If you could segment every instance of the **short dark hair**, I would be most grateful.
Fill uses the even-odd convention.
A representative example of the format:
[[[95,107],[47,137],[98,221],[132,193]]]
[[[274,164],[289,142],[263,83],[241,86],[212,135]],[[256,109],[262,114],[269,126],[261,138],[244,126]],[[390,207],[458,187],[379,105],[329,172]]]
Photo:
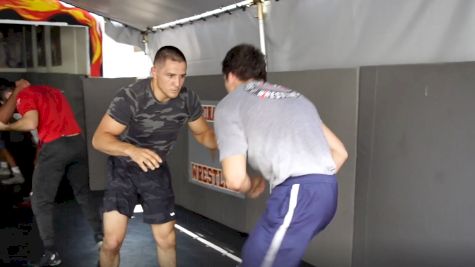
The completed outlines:
[[[229,50],[222,62],[222,73],[227,77],[230,72],[237,76],[240,80],[245,81],[251,79],[267,81],[267,75],[265,57],[261,51],[257,48],[252,45],[248,44],[241,44],[236,46]]]
[[[13,82],[9,80],[4,78],[0,78],[0,94],[2,94],[7,91],[15,89],[16,86],[15,82]]]
[[[181,62],[185,62],[186,64],[186,59],[184,55],[177,47],[171,46],[163,46],[156,52],[153,63],[154,65],[165,62],[168,59],[175,61]]]

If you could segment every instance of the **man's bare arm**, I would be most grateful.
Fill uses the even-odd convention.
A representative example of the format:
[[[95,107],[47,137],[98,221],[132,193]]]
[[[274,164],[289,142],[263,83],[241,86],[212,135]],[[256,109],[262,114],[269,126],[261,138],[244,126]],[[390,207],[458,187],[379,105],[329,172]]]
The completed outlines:
[[[117,137],[126,130],[126,126],[118,122],[106,113],[95,132],[92,140],[92,144],[94,148],[106,154],[114,156],[128,156],[139,165],[139,166],[144,172],[158,168],[162,160],[155,152],[149,149],[137,147],[137,146],[122,141]]]
[[[265,188],[265,183],[264,179],[260,176],[251,177],[247,174],[246,155],[234,155],[236,156],[231,156],[224,159],[221,162],[223,170],[223,175],[225,179],[227,185],[229,189],[243,193],[244,193],[251,198],[255,198],[262,194]]]
[[[322,123],[322,127],[324,135],[330,147],[331,153],[336,166],[336,171],[338,172],[348,157],[348,154],[343,144],[340,140],[326,125]]]
[[[188,123],[188,125],[194,137],[199,143],[208,148],[213,150],[217,149],[217,143],[215,134],[213,128],[209,126],[203,116],[202,116],[196,120],[193,121]]]
[[[34,130],[38,127],[38,112],[35,110],[31,110],[27,112],[26,112],[22,118],[21,119],[10,124],[5,124],[2,122],[0,122],[0,131],[19,131],[26,132]]]

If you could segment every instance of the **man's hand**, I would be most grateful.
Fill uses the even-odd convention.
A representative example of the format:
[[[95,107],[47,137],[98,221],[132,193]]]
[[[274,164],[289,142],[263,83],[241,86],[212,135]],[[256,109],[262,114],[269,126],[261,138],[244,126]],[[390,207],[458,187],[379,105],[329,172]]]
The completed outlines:
[[[138,164],[141,169],[145,172],[159,168],[162,161],[161,157],[153,151],[149,149],[137,147],[133,147],[129,148],[126,152],[126,153],[132,160]]]
[[[0,121],[0,131],[4,131],[8,130],[7,127],[8,129],[8,125]]]
[[[24,79],[19,79],[21,80],[18,80],[14,83],[16,84],[15,91],[18,92],[31,85],[28,81]]]
[[[264,179],[260,176],[255,176],[257,177],[250,177],[251,183],[251,187],[249,191],[248,191],[246,195],[250,198],[256,198],[262,194],[266,187],[266,183]]]

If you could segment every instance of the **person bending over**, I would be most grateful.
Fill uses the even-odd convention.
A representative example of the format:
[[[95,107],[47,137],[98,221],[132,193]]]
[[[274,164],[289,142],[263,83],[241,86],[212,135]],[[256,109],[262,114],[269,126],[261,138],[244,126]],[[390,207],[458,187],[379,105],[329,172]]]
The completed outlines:
[[[15,122],[8,124],[0,122],[0,131],[27,131],[38,130],[39,142],[40,149],[35,168],[33,174],[31,204],[45,252],[39,262],[38,266],[55,266],[60,264],[61,260],[55,244],[54,225],[54,205],[55,197],[63,175],[66,174],[76,199],[93,229],[95,241],[100,244],[102,240],[102,225],[99,211],[89,186],[89,182],[87,170],[87,163],[86,144],[69,102],[60,90],[49,86],[28,86],[15,95],[14,83],[1,78],[0,91],[7,104],[12,97],[16,97],[17,109],[22,117]]]

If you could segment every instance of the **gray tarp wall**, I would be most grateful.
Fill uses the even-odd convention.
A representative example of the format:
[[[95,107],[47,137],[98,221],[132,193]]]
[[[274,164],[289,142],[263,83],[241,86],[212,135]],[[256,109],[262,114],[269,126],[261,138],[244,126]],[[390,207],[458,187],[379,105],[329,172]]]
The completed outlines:
[[[265,22],[267,50],[270,72],[354,67],[358,66],[471,61],[475,61],[475,1],[459,0],[397,0],[288,0],[284,1],[270,1],[271,5]],[[149,36],[150,57],[154,56],[155,51],[162,45],[177,45],[187,55],[189,64],[188,75],[208,75],[220,73],[220,63],[227,50],[239,43],[249,43],[259,46],[258,24],[255,6],[244,11],[238,9],[230,15],[226,14],[193,23],[155,32]],[[141,39],[128,28],[113,27],[112,24],[106,24],[106,33],[114,37],[116,41],[142,46]]]

